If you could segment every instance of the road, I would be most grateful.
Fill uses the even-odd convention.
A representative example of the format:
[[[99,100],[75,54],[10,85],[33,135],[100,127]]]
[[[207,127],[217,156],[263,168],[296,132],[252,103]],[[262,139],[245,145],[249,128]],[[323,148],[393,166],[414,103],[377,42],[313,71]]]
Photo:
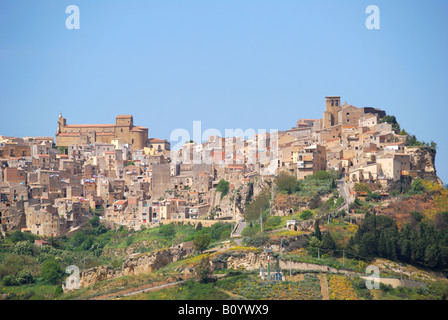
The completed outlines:
[[[239,221],[236,227],[236,228],[232,234],[232,238],[233,236],[235,239],[235,243],[239,246],[241,245],[242,239],[241,234],[244,229],[246,226],[246,222],[244,221]]]
[[[106,297],[102,298],[95,299],[95,298],[89,300],[107,300],[119,297],[123,297],[135,295],[143,293],[150,291],[159,290],[168,287],[178,285],[188,280],[181,280],[179,281],[173,282],[160,285],[142,289],[130,292],[122,293],[118,292]]]

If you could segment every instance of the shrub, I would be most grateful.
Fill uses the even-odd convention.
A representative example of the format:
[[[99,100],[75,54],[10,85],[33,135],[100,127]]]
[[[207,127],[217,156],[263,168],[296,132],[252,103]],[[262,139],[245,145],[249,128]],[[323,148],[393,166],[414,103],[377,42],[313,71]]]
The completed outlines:
[[[50,257],[42,264],[41,273],[43,280],[51,284],[57,284],[62,276],[63,274],[61,270],[61,268],[59,264],[54,257]]]
[[[35,280],[33,276],[29,270],[22,270],[17,274],[16,279],[19,284],[27,284],[35,282]]]
[[[300,217],[302,220],[306,220],[310,219],[313,215],[313,213],[309,210],[304,210],[300,215]]]
[[[3,278],[3,284],[6,286],[14,286],[18,285],[18,283],[14,275],[8,275]]]
[[[31,242],[24,240],[26,241],[20,241],[15,244],[12,250],[12,252],[22,255],[33,255],[33,252],[34,246]]]
[[[280,193],[292,194],[293,193],[297,192],[299,189],[299,185],[298,181],[296,177],[284,172],[282,172],[275,178],[274,182],[276,185]]]

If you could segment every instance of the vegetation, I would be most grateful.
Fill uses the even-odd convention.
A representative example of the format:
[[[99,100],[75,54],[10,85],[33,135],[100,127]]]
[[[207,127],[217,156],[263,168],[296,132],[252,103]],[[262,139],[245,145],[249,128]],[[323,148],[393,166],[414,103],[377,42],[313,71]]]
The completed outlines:
[[[227,181],[223,179],[221,179],[218,183],[216,187],[216,191],[221,192],[221,199],[228,194],[229,190],[229,185],[231,184]]]
[[[194,238],[193,242],[196,248],[201,251],[201,253],[209,246],[211,237],[207,234],[200,234]]]
[[[381,119],[381,122],[384,123],[392,124],[392,129],[396,134],[400,134],[400,126],[397,121],[395,116],[391,115],[387,115]]]
[[[291,194],[296,192],[299,191],[299,183],[296,177],[289,174],[285,172],[283,172],[276,176],[274,180],[274,182],[280,192],[283,192],[287,194]]]
[[[210,261],[209,255],[206,255],[206,256],[202,258],[200,263],[199,264],[196,268],[196,272],[199,278],[200,282],[205,283],[207,283],[211,281],[213,273],[211,266]]]
[[[349,244],[348,248],[361,256],[368,257],[380,257],[392,260],[400,260],[434,269],[444,269],[448,267],[448,230],[444,229],[438,230],[433,223],[423,221],[418,213],[414,213],[415,222],[406,224],[400,231],[394,220],[386,216],[368,215]],[[440,215],[442,220],[448,221],[448,213]]]

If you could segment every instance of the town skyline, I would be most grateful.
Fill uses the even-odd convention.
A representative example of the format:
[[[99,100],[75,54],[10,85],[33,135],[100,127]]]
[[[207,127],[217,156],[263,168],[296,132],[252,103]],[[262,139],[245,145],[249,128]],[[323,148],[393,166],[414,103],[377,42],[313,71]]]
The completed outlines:
[[[110,122],[117,114],[131,114],[150,130],[148,135],[168,139],[171,131],[177,128],[191,129],[193,121],[200,120],[204,128],[216,128],[222,131],[226,128],[271,128],[286,129],[292,127],[296,118],[318,118],[323,107],[322,96],[339,95],[350,104],[361,107],[379,107],[396,116],[402,127],[422,140],[438,142],[437,164],[440,177],[448,182],[448,169],[442,165],[448,160],[448,149],[443,121],[446,110],[444,92],[448,84],[446,56],[448,52],[448,40],[437,35],[448,27],[442,13],[448,9],[444,1],[418,2],[411,5],[405,1],[379,2],[381,22],[379,31],[366,29],[366,8],[373,3],[365,1],[330,1],[310,2],[284,1],[277,5],[267,1],[218,3],[193,1],[168,5],[155,1],[134,1],[130,3],[89,2],[85,1],[31,4],[25,1],[5,1],[0,4],[0,69],[0,108],[8,120],[2,123],[1,134],[9,136],[54,135],[56,118],[61,112],[74,123]],[[75,4],[80,8],[80,30],[67,30],[66,25],[66,7]]]

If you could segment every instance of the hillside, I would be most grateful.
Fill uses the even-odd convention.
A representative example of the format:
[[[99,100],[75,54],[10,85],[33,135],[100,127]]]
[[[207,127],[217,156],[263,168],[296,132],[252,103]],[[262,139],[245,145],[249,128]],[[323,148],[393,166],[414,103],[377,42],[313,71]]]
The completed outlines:
[[[249,299],[336,299],[445,299],[448,288],[444,274],[448,266],[447,190],[434,181],[415,179],[404,193],[395,194],[385,199],[375,196],[376,191],[371,189],[351,203],[347,212],[341,186],[336,181],[337,176],[330,172],[317,174],[301,181],[287,175],[280,175],[256,195],[246,206],[244,213],[247,225],[240,236],[231,237],[231,224],[212,220],[208,228],[199,224],[175,222],[137,231],[124,228],[106,229],[98,218],[92,218],[86,226],[68,236],[47,239],[51,246],[38,247],[32,243],[38,237],[18,232],[10,233],[7,238],[1,240],[0,263],[0,276],[3,282],[2,299]],[[62,292],[61,284],[67,277],[63,272],[68,265],[80,265],[81,281],[79,290]],[[381,283],[379,289],[367,290],[365,277],[371,275],[366,269],[370,264],[379,267]],[[264,281],[260,274],[260,267],[264,270],[264,277],[281,272],[284,281]],[[268,267],[266,249],[270,249],[271,261]],[[50,268],[48,261],[57,262]],[[208,266],[204,275],[204,260]],[[287,222],[296,224],[287,228]],[[260,226],[260,209],[263,223]],[[356,186],[362,190],[366,186]]]

